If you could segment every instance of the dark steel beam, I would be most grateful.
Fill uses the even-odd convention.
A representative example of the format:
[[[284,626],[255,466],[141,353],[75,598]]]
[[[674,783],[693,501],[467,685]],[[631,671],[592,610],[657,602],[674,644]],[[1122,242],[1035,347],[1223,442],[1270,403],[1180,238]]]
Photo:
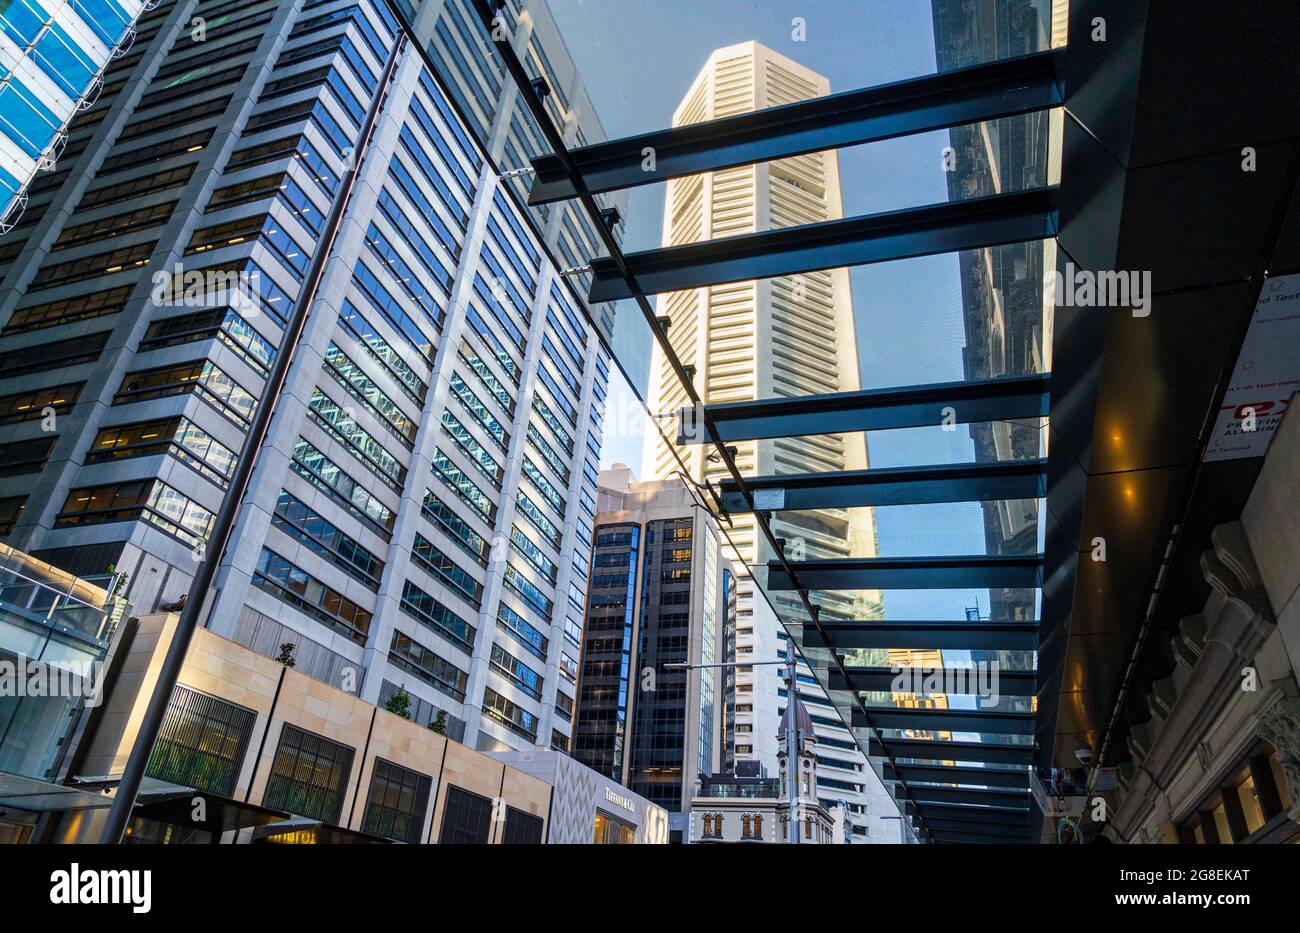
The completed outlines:
[[[965,767],[954,765],[893,764],[886,762],[884,766],[884,780],[901,779],[906,782],[953,783],[980,786],[1029,789],[1029,771],[1002,769]]]
[[[935,844],[1009,844],[1027,843],[1026,839],[1021,835],[1006,836],[944,830],[932,832],[930,837]]]
[[[1059,232],[1054,186],[841,219],[625,254],[624,265],[636,284],[635,291],[613,257],[597,257],[590,262],[592,278],[588,301],[596,303],[722,284],[1052,238]]]
[[[861,648],[903,648],[977,650],[1036,650],[1038,646],[1038,622],[878,621],[855,621],[851,622],[822,622],[821,628],[805,627],[801,641],[804,648],[856,649]]]
[[[868,755],[874,758],[913,759],[1015,765],[1028,765],[1032,763],[1033,747],[1029,745],[913,739],[884,739],[883,744],[875,738],[870,738],[868,745]]]
[[[979,688],[982,679],[975,669],[964,670],[960,668],[917,668],[911,671],[907,669],[896,671],[892,667],[846,666],[843,672],[832,670],[828,672],[827,690],[899,692],[913,692],[899,689],[894,685],[901,680],[904,686],[923,684],[930,676],[941,677],[943,685],[960,688],[955,693],[959,695],[969,695],[971,688]],[[1033,671],[998,670],[996,687],[1000,694],[1011,696],[1034,696],[1037,690],[1037,674]],[[992,687],[992,671],[985,676]],[[875,717],[875,708],[871,707],[871,715]]]
[[[933,787],[919,785],[912,788],[913,799],[923,806],[928,803],[948,803],[1003,807],[1009,809],[1029,811],[1031,798],[1028,792],[982,790],[969,788],[955,788]]]
[[[800,510],[1042,498],[1046,495],[1047,460],[1036,459],[995,462],[860,470],[835,473],[810,473],[746,478],[746,486],[753,492],[759,508],[767,511]],[[720,486],[723,509],[732,515],[754,510],[734,481],[723,481]]]
[[[1006,735],[1033,735],[1035,731],[1035,714],[1031,712],[1015,712],[951,709],[920,709],[867,706],[871,725],[879,729],[906,729],[932,732],[941,731]],[[852,714],[852,725],[856,728],[866,727],[867,720],[859,709],[853,709]]]
[[[1039,588],[1042,581],[1042,561],[1040,555],[1010,556],[977,556],[898,558],[844,558],[782,562],[775,560],[768,562],[768,591],[815,590],[1018,588]]]
[[[685,409],[679,417],[679,444],[703,443],[706,439],[700,427],[703,422],[714,426],[723,442],[918,427],[1047,417],[1050,409],[1050,378],[1046,373],[975,381],[943,383],[808,396],[704,405],[702,421],[692,409]]]
[[[960,833],[980,837],[986,842],[1006,844],[1027,843],[1028,839],[1027,829],[1011,826],[1000,826],[995,824],[975,822],[968,822],[958,819],[935,817],[933,826],[928,818],[926,824],[934,834]]]
[[[598,193],[660,182],[672,178],[876,141],[1036,111],[1064,104],[1062,83],[1055,74],[1060,52],[1049,51],[832,95],[709,121],[598,143],[569,151],[570,161],[580,173],[587,192]],[[561,160],[549,154],[531,159],[536,174],[527,201],[535,205],[576,197],[579,193]]]
[[[918,811],[929,825],[931,819],[986,824],[1005,828],[1008,834],[1018,829],[1028,829],[1030,814],[1029,809],[1019,810],[989,807],[979,807],[956,804],[918,802]]]

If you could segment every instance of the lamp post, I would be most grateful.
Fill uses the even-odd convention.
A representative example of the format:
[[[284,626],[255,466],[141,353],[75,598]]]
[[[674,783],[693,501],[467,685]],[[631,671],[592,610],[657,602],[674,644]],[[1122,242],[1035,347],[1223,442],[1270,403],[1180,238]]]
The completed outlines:
[[[789,844],[798,844],[800,840],[797,830],[798,784],[797,766],[798,750],[797,722],[794,705],[797,701],[797,664],[791,644],[790,656],[788,660],[718,662],[701,664],[682,662],[668,662],[663,665],[665,669],[674,670],[716,669],[757,666],[783,666],[787,668],[787,709],[788,725],[785,732],[787,763],[787,791],[789,811]]]

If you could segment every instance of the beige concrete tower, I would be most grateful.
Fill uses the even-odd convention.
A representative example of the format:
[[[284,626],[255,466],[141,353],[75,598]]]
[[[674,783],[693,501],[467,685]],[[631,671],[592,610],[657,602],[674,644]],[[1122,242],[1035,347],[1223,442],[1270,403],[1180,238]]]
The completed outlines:
[[[707,403],[803,396],[859,389],[857,349],[848,271],[838,269],[689,290],[660,296],[657,313],[670,317],[669,339],[684,365],[696,367],[695,386]],[[663,228],[663,245],[677,245],[830,220],[843,217],[837,152],[828,151],[677,179],[668,183]],[[830,91],[828,79],[754,41],[713,51],[673,117],[675,127],[827,95]],[[820,738],[818,779],[843,802],[861,840],[869,813],[878,807],[894,812],[887,794],[815,684],[803,680],[799,693],[813,708]],[[867,468],[865,440],[861,434],[809,436],[738,444],[738,467],[745,476]],[[869,510],[778,513],[773,526],[794,557],[822,558],[875,555],[874,518]],[[758,759],[776,775],[778,710],[785,705],[779,667],[756,665],[736,672],[735,759]],[[737,580],[736,660],[769,660],[780,650],[782,631],[767,601],[754,593],[752,579]],[[687,397],[657,348],[651,369],[651,411],[676,413]],[[772,556],[750,518],[738,518],[729,533],[737,548],[731,558],[738,573]],[[858,618],[879,613],[879,594],[817,594],[825,618]],[[703,446],[681,446],[677,450],[693,479],[719,480],[726,473]],[[679,468],[669,444],[660,440],[646,452],[645,475],[664,479]],[[804,611],[783,594],[773,594],[776,611],[799,619]]]
[[[857,350],[848,271],[839,269],[709,287],[660,295],[657,312],[670,318],[669,338],[683,364],[696,367],[696,390],[709,403],[833,393],[859,389]],[[829,151],[676,179],[668,183],[663,230],[663,245],[675,245],[832,220],[843,216],[837,153]],[[828,79],[752,40],[713,52],[673,116],[674,127],[828,95]],[[743,475],[840,471],[868,466],[863,436],[813,436],[740,443],[737,461]],[[779,515],[775,524],[797,557],[800,548],[808,558],[875,554],[874,522],[869,511],[829,511]],[[655,412],[675,412],[685,401],[685,393],[657,347],[651,369],[650,399]],[[732,533],[744,564],[770,557],[751,521],[737,521]],[[677,451],[695,479],[724,477],[722,464],[707,461],[708,447],[682,446]],[[667,443],[659,441],[647,452],[646,475],[666,477],[678,467]],[[824,612],[859,618],[872,600],[823,597]]]

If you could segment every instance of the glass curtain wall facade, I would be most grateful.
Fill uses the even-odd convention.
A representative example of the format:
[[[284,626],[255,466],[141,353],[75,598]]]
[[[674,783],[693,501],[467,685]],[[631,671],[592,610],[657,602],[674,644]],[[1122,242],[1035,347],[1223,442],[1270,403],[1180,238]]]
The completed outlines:
[[[472,133],[484,141],[491,158],[506,174],[530,166],[530,157],[549,152],[543,135],[508,75],[470,0],[395,0],[395,5],[411,22],[415,40],[427,49]],[[545,108],[567,146],[578,147],[602,141],[607,138],[587,92],[583,76],[576,68],[546,0],[504,0],[499,11],[501,28],[509,35],[531,79],[546,82]],[[535,223],[564,269],[576,269],[603,251],[596,231],[579,204],[530,206]],[[610,303],[591,307],[592,316],[605,339],[613,340],[615,308]],[[627,194],[597,195],[598,204],[627,216]],[[528,175],[514,175],[502,180],[525,199],[529,185]],[[590,276],[575,275],[573,281],[585,295]],[[623,224],[613,226],[613,235],[621,241]]]
[[[962,366],[967,380],[1030,375],[1047,371],[1051,340],[1043,310],[1044,269],[1055,267],[1055,242],[1050,240],[959,252],[962,315],[966,340]],[[1052,121],[1060,121],[1060,111],[1050,109],[1019,117],[953,127],[947,132],[956,159],[946,177],[950,201],[1046,185],[1053,156],[1049,147]],[[933,21],[937,69],[947,71],[1000,59],[1031,54],[1064,42],[1066,4],[1039,0],[973,6],[950,0],[933,0]],[[983,501],[985,552],[990,556],[1023,554],[1037,549],[1038,500]],[[1005,421],[969,425],[976,462],[1039,457],[1040,428],[1027,422]],[[1030,621],[1036,618],[1036,589],[990,587],[988,605],[968,607],[971,620]],[[972,651],[973,662],[997,662],[1003,670],[1033,670],[1032,656],[1019,651]]]
[[[715,773],[721,762],[734,757],[734,671],[713,668],[673,669],[672,664],[710,665],[725,660],[736,625],[734,574],[713,519],[680,480],[637,483],[625,466],[602,472],[597,522],[573,757],[669,811],[670,831],[685,832],[684,814],[699,773]]]
[[[136,44],[110,68],[97,103],[75,119],[59,170],[39,178],[20,226],[0,241],[0,355],[42,364],[4,369],[0,381],[0,450],[15,467],[5,481],[5,539],[73,572],[99,573],[111,565],[128,575],[125,594],[140,613],[171,605],[187,591],[247,432],[297,303],[310,312],[218,578],[206,625],[271,657],[289,643],[305,669],[374,703],[403,687],[423,718],[446,712],[448,733],[480,748],[567,747],[580,647],[609,356],[526,214],[503,188],[490,154],[384,2],[165,0],[141,18]],[[318,279],[311,263],[329,246]]]
[[[67,142],[66,126],[77,113],[93,105],[102,87],[101,74],[111,60],[123,56],[135,37],[134,23],[142,11],[153,7],[157,0],[10,0],[0,6],[0,232],[7,231],[21,215],[26,202],[26,188],[38,171],[53,169]]]

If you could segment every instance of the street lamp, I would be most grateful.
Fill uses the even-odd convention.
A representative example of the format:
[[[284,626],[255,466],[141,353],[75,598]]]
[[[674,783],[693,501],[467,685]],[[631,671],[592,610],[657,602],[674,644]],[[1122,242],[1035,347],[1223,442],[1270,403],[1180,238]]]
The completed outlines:
[[[798,753],[797,722],[794,705],[797,701],[797,661],[791,649],[789,659],[758,661],[742,661],[695,664],[684,662],[664,662],[664,669],[687,670],[760,666],[783,666],[787,668],[787,726],[785,734],[787,761],[787,786],[789,813],[789,844],[799,844],[799,836],[796,818],[798,795],[798,776],[797,771]]]

